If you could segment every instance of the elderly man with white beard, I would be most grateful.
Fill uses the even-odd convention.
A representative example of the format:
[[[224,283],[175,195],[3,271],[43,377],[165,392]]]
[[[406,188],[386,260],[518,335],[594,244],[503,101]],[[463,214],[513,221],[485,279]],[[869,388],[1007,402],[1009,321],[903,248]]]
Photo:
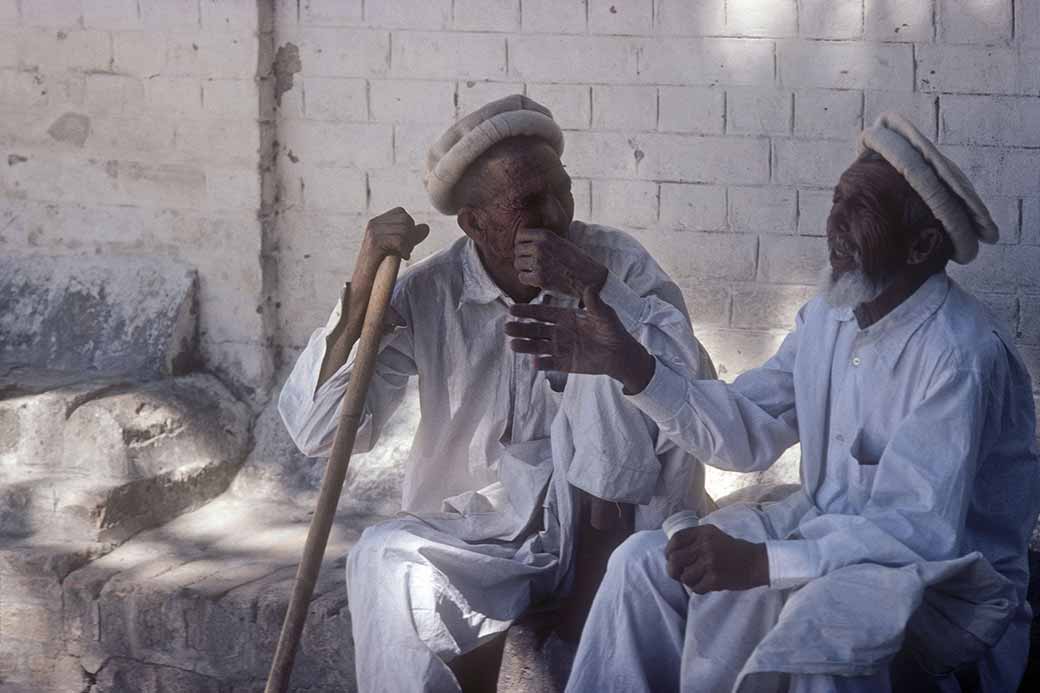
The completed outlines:
[[[965,175],[910,123],[888,113],[860,137],[860,156],[839,179],[826,229],[831,256],[820,295],[804,306],[775,357],[728,383],[690,378],[657,360],[641,378],[648,386],[630,398],[672,439],[710,464],[737,471],[765,470],[796,442],[801,444],[801,488],[781,501],[731,504],[703,518],[669,518],[670,531],[638,532],[614,552],[584,632],[567,690],[646,692],[960,690],[957,677],[971,671],[986,692],[1014,692],[1025,667],[1029,638],[1027,543],[1039,509],[1040,483],[1030,378],[1005,328],[944,272],[948,260],[971,262],[981,241],[995,242],[999,233]],[[507,324],[516,351],[532,354],[537,368],[612,375],[608,352],[632,340],[609,307],[591,295],[581,311],[517,305],[512,312],[528,321]]]

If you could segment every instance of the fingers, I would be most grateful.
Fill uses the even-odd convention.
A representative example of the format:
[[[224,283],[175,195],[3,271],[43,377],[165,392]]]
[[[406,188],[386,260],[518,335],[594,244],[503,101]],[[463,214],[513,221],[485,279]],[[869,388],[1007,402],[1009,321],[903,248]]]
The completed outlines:
[[[504,330],[507,336],[518,338],[533,340],[552,340],[555,335],[554,326],[544,323],[521,322],[511,321],[506,323]]]
[[[559,323],[575,312],[571,309],[558,307],[534,304],[516,304],[510,307],[510,312],[514,317],[535,320],[546,323],[554,324]]]
[[[551,342],[544,340],[513,339],[509,341],[512,350],[518,353],[537,355],[547,355],[552,353],[552,346]]]
[[[514,242],[516,246],[525,245],[529,246],[541,242],[551,242],[559,237],[550,230],[535,228],[520,228],[516,234]],[[532,251],[529,247],[527,251]]]

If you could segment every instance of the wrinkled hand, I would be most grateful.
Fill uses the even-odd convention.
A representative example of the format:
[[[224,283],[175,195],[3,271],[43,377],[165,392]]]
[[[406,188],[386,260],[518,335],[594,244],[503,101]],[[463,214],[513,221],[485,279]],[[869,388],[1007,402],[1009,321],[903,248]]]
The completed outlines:
[[[429,235],[429,226],[425,224],[416,224],[411,216],[402,207],[397,207],[371,219],[366,227],[358,262],[359,269],[373,276],[383,259],[389,255],[395,255],[408,260],[414,248]]]
[[[509,321],[505,327],[506,334],[513,338],[509,344],[515,352],[533,355],[535,369],[573,373],[608,375],[623,383],[626,393],[631,394],[641,392],[653,376],[655,361],[642,345],[627,332],[614,310],[599,298],[598,290],[587,288],[582,296],[586,308],[577,310],[541,305],[518,304],[511,307],[510,312],[514,317],[538,322]]]
[[[528,285],[581,297],[590,288],[598,292],[607,279],[607,269],[587,255],[575,245],[561,236],[548,230],[524,228],[516,233],[514,248],[514,266],[521,282]]]
[[[667,571],[672,578],[680,581],[697,594],[727,590],[744,590],[769,584],[768,556],[765,543],[754,543],[735,538],[712,525],[702,525],[677,532],[666,545]]]

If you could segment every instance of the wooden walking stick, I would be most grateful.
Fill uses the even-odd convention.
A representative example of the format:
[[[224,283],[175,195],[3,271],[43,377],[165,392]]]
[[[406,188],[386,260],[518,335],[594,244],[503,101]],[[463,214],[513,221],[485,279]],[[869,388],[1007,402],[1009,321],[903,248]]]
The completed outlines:
[[[315,513],[312,519],[285,619],[264,693],[283,693],[287,692],[294,660],[307,615],[311,598],[323,559],[360,421],[367,392],[373,373],[383,329],[384,319],[400,266],[400,257],[390,255],[382,260],[376,275],[363,323],[357,355],[348,385],[333,446],[324,475]]]

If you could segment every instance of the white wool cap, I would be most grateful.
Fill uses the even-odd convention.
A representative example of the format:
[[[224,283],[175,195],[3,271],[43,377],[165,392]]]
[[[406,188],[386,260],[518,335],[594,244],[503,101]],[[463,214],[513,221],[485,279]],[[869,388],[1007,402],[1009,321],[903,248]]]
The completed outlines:
[[[884,113],[878,117],[875,124],[862,132],[859,142],[859,152],[873,151],[882,157],[904,177],[942,224],[954,247],[953,259],[960,264],[967,264],[977,256],[980,241],[992,244],[999,240],[999,231],[987,208],[964,173],[950,160],[909,121],[898,113]]]
[[[453,194],[454,188],[468,167],[495,143],[515,136],[534,136],[544,140],[561,156],[564,148],[563,133],[552,117],[551,111],[524,95],[514,94],[489,103],[463,117],[446,131],[430,148],[427,155],[424,183],[435,208],[443,214],[456,215],[460,207]]]

